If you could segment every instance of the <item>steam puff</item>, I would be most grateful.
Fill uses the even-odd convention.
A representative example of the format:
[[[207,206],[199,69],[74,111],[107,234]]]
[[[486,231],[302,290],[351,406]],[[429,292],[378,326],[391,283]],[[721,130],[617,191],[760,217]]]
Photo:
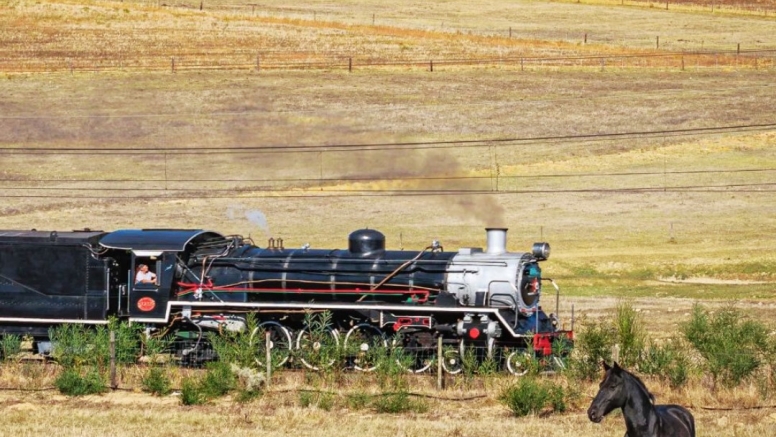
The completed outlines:
[[[242,217],[248,220],[251,224],[260,229],[266,234],[269,235],[269,228],[267,219],[264,213],[257,209],[246,210],[242,205],[231,205],[227,208],[226,215],[229,220],[236,220]]]

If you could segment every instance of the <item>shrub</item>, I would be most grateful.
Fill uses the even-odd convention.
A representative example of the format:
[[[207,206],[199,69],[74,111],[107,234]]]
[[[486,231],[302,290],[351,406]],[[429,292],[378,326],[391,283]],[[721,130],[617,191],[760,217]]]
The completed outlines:
[[[184,405],[200,405],[206,403],[208,400],[201,389],[199,381],[192,378],[184,378],[182,382],[181,395],[181,403]]]
[[[236,388],[237,377],[232,371],[229,364],[222,362],[207,363],[207,371],[200,382],[200,390],[206,398],[210,399],[223,396]]]
[[[659,345],[651,344],[645,349],[641,359],[638,364],[639,371],[646,374],[656,376],[668,381],[672,388],[680,387],[686,383],[689,376],[690,364],[690,359],[687,353],[688,347],[683,344],[680,339],[675,339],[663,345]]]
[[[7,334],[0,337],[0,359],[4,361],[11,359],[16,354],[20,353],[21,349],[21,344],[22,340],[20,336],[12,334]]]
[[[773,346],[768,337],[768,328],[762,323],[746,319],[743,313],[734,308],[726,308],[715,314],[711,314],[700,306],[696,304],[690,320],[682,325],[682,331],[685,337],[701,355],[705,359],[704,366],[715,380],[729,386],[735,386],[755,373],[771,353]]]
[[[636,312],[630,304],[626,303],[622,303],[617,306],[614,320],[613,321],[616,334],[616,342],[620,347],[619,363],[625,367],[634,367],[639,363],[641,354],[645,345],[646,334],[641,321]]]
[[[169,394],[171,390],[171,381],[164,368],[157,367],[151,367],[143,377],[141,382],[142,384],[143,391],[151,393],[155,395],[162,396]]]
[[[563,387],[549,382],[543,382],[534,377],[524,377],[503,390],[499,397],[499,401],[506,405],[513,413],[516,416],[520,417],[534,413],[538,413],[548,407],[553,411],[563,412],[567,409],[566,396]]]
[[[583,322],[582,327],[576,337],[574,344],[575,348],[568,362],[569,369],[574,377],[585,380],[592,380],[597,379],[600,375],[601,361],[611,361],[611,350],[617,336],[613,328],[612,323],[605,321],[600,322]]]
[[[362,410],[370,407],[371,401],[371,396],[366,393],[362,392],[355,393],[346,395],[346,400],[348,408],[352,410]]]
[[[116,362],[120,364],[135,363],[139,354],[140,332],[141,326],[136,324],[121,323],[116,319],[111,319],[107,326],[90,327],[76,324],[64,324],[50,329],[49,335],[53,345],[52,356],[61,364],[66,367],[96,366],[102,369],[106,368],[110,361],[110,332],[114,332]]]
[[[428,403],[423,400],[417,399],[411,399],[408,392],[403,390],[395,393],[387,393],[376,398],[373,403],[373,406],[378,413],[384,413],[395,414],[408,412],[423,413],[428,412]]]
[[[243,331],[227,331],[222,333],[208,332],[207,337],[213,349],[221,362],[238,364],[241,367],[255,367],[257,364],[257,359],[263,362],[265,358],[259,355],[264,339],[263,331],[258,328],[258,322],[255,314],[249,313],[246,318],[246,329]]]
[[[97,370],[92,368],[83,375],[76,369],[72,368],[65,368],[56,379],[54,383],[60,393],[70,396],[79,396],[93,394],[98,394],[107,391],[107,387],[103,378]]]

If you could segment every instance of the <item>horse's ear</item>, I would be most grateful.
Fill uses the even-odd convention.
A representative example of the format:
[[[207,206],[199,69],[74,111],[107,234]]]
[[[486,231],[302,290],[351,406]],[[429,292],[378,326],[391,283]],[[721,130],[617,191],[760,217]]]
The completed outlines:
[[[618,372],[622,370],[622,369],[619,364],[615,361],[614,360],[612,369],[613,368],[615,372]]]
[[[602,361],[602,364],[605,371],[607,371],[611,369],[611,367],[605,362],[607,361]]]

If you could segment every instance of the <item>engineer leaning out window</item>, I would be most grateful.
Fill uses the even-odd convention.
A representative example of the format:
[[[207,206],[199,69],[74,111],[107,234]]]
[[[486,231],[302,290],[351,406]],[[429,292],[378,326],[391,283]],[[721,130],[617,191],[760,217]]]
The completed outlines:
[[[135,282],[137,284],[152,284],[156,283],[156,274],[150,271],[148,265],[144,264],[139,264],[136,269],[136,273]]]

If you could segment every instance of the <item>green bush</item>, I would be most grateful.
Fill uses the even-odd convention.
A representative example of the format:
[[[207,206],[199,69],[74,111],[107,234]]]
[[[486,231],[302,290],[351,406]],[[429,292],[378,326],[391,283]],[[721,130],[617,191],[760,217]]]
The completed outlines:
[[[255,367],[257,364],[257,359],[262,362],[265,360],[264,356],[258,356],[261,349],[261,344],[264,340],[263,332],[258,327],[258,322],[255,314],[249,313],[246,318],[246,329],[243,331],[227,331],[222,333],[208,332],[207,337],[213,349],[218,356],[220,361],[226,363],[234,363],[242,367]]]
[[[200,405],[205,403],[209,400],[202,390],[199,381],[193,378],[184,378],[182,382],[181,395],[180,399],[183,405]]]
[[[774,346],[768,335],[768,327],[760,322],[748,320],[742,312],[734,308],[726,308],[713,315],[699,305],[695,305],[690,321],[682,325],[682,333],[704,359],[704,368],[713,376],[714,380],[728,386],[734,386],[751,377],[772,354]]]
[[[354,410],[362,410],[370,407],[372,398],[369,394],[362,392],[355,393],[346,395],[346,402],[349,409]]]
[[[639,371],[645,374],[656,376],[664,380],[668,381],[672,388],[677,388],[682,386],[688,381],[691,362],[687,352],[689,345],[685,345],[680,339],[675,339],[663,345],[651,344],[645,349],[641,359],[638,364]]]
[[[616,338],[615,343],[620,346],[619,363],[626,368],[634,367],[639,363],[641,354],[645,346],[646,340],[646,334],[642,322],[637,313],[629,303],[622,303],[617,306],[615,316],[613,321],[616,334]]]
[[[420,399],[412,399],[407,391],[401,391],[394,393],[387,393],[380,396],[374,400],[372,405],[378,413],[396,414],[409,412],[424,413],[428,411],[428,403]]]
[[[5,361],[10,359],[21,351],[21,344],[22,340],[20,336],[12,334],[7,334],[0,337],[0,359]]]
[[[549,407],[553,411],[563,412],[567,409],[566,395],[563,387],[550,381],[543,382],[531,376],[518,379],[517,382],[505,388],[499,396],[499,400],[511,410],[515,416],[521,417],[534,413],[538,413]]]
[[[169,394],[171,390],[171,382],[166,370],[166,369],[158,367],[151,367],[143,377],[141,382],[143,391],[154,394],[154,395],[163,396]]]
[[[53,345],[52,356],[62,365],[66,367],[96,366],[102,369],[107,368],[110,362],[110,332],[114,332],[115,338],[115,349],[116,363],[121,364],[135,363],[139,355],[139,346],[141,338],[141,326],[136,324],[121,323],[116,319],[111,319],[107,326],[92,327],[78,324],[64,324],[50,329],[49,336]]]
[[[406,390],[410,384],[408,378],[409,372],[405,369],[410,368],[414,359],[401,348],[395,348],[387,349],[383,347],[373,347],[375,361],[377,365],[374,371],[380,389]]]
[[[83,375],[75,368],[65,368],[56,379],[54,383],[60,393],[70,396],[78,396],[103,393],[108,390],[106,384],[102,376],[97,370],[93,368],[89,370]]]
[[[200,388],[203,395],[209,399],[220,397],[225,395],[236,388],[237,384],[237,377],[232,371],[229,364],[222,362],[213,362],[207,364],[207,371],[200,382]]]
[[[584,380],[594,380],[600,377],[601,361],[611,361],[611,350],[617,336],[612,323],[608,321],[595,322],[591,321],[586,321],[581,324],[581,328],[575,339],[574,346],[574,350],[568,361],[569,370],[574,377]]]

